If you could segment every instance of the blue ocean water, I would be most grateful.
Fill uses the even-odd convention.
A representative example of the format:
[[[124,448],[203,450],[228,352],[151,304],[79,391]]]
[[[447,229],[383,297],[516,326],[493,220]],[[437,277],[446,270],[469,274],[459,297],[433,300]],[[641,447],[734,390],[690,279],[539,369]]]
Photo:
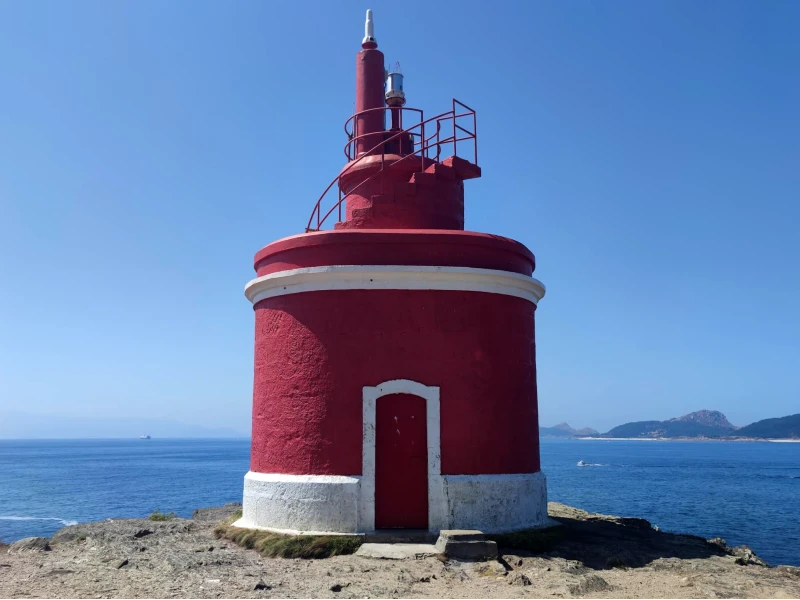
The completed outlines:
[[[663,442],[632,441],[542,440],[542,462],[548,481],[550,499],[597,512],[646,518],[664,530],[725,538],[730,545],[747,544],[770,563],[800,565],[800,444],[786,443]],[[67,523],[123,517],[144,517],[156,509],[188,517],[195,508],[241,500],[243,476],[249,468],[249,440],[154,440],[0,441],[0,539],[11,541],[33,535],[49,536]],[[579,467],[579,460],[592,465]]]
[[[157,510],[189,517],[195,508],[241,501],[243,478],[249,467],[250,439],[228,440],[161,440],[116,440],[0,440],[0,538],[7,542],[34,535],[48,537],[66,524],[122,517],[144,517]]]

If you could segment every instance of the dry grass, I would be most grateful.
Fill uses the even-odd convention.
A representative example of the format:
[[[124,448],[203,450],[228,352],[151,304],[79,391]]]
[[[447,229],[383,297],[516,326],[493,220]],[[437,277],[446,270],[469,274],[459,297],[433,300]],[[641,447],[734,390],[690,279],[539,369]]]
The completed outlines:
[[[177,516],[174,512],[166,513],[162,513],[156,509],[155,511],[149,515],[148,519],[152,521],[166,521],[171,520],[177,518]]]
[[[232,514],[225,522],[226,526],[231,524],[242,517],[244,511],[240,508],[236,510]]]
[[[352,554],[359,548],[362,542],[361,538],[357,536],[293,536],[258,530],[254,530],[234,527],[230,524],[242,516],[240,510],[230,518],[216,527],[214,532],[217,538],[228,539],[245,548],[257,550],[264,557],[296,558],[313,559],[326,558],[338,555]]]

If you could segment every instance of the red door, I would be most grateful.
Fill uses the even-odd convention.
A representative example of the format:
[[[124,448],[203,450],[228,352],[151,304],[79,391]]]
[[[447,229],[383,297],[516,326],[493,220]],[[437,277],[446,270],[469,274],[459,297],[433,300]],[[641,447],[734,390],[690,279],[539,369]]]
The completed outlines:
[[[376,452],[375,529],[401,528],[428,529],[427,437],[426,426],[426,403],[422,397],[406,394],[393,394],[378,398],[376,409]]]

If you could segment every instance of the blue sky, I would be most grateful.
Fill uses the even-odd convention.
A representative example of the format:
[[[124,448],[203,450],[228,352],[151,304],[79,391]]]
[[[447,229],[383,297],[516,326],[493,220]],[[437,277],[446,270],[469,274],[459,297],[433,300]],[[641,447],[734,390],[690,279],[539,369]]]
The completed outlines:
[[[623,421],[667,418],[702,408],[720,409],[737,425],[800,411],[800,235],[800,4],[791,2],[551,2],[485,3],[371,2],[191,2],[4,2],[0,8],[0,408],[52,415],[167,418],[248,432],[251,404],[253,316],[242,287],[252,276],[252,256],[263,244],[302,231],[316,198],[342,166],[343,122],[353,111],[354,54],[359,50],[365,8],[374,9],[378,42],[389,63],[401,62],[409,105],[441,113],[454,96],[477,109],[482,179],[467,182],[467,228],[514,237],[533,249],[548,293],[536,313],[541,421],[607,429]]]

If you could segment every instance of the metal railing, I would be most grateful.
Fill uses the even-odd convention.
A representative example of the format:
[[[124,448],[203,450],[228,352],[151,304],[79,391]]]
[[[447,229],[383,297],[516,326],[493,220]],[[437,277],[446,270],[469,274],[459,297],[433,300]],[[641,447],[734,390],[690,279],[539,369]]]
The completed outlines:
[[[458,142],[472,140],[472,162],[478,165],[476,115],[474,110],[454,98],[451,110],[424,120],[423,111],[419,109],[395,107],[381,107],[356,113],[345,122],[345,131],[348,136],[348,141],[345,145],[344,152],[350,163],[325,189],[315,204],[306,227],[306,232],[319,231],[328,218],[336,211],[338,220],[342,222],[342,207],[348,197],[356,192],[362,186],[380,176],[384,171],[412,158],[420,159],[420,172],[425,171],[426,166],[441,162],[442,147],[452,144],[453,148],[452,156],[458,156]],[[384,139],[368,150],[356,156],[359,141],[372,136],[384,136],[394,130],[361,134],[357,132],[358,117],[371,111],[397,111],[399,130]],[[364,159],[380,156],[380,169],[344,194],[339,184],[343,176]],[[402,140],[411,138],[411,152],[392,162],[386,162],[386,149],[395,139],[402,146]],[[403,130],[402,125],[404,111],[412,112],[419,115],[419,122]],[[339,193],[333,204],[323,215],[322,204],[335,184]],[[459,119],[465,120],[470,118],[472,122],[472,131],[459,124]],[[442,123],[450,124],[450,129],[445,127],[445,138],[442,132]],[[426,138],[426,126],[429,134]]]

